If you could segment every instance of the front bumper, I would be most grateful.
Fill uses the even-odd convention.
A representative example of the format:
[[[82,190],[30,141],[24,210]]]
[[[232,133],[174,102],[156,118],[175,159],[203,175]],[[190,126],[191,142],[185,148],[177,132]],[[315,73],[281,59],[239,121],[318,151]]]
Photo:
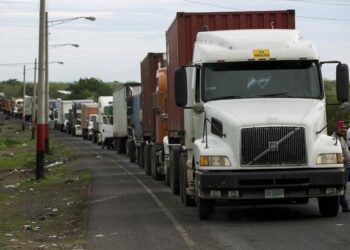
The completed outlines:
[[[196,192],[198,196],[204,199],[239,200],[262,200],[271,199],[271,197],[267,197],[266,192],[275,190],[284,194],[277,199],[288,199],[305,198],[341,195],[344,191],[345,180],[344,173],[344,168],[337,168],[333,169],[314,169],[292,170],[256,171],[196,171],[195,177],[196,185]]]

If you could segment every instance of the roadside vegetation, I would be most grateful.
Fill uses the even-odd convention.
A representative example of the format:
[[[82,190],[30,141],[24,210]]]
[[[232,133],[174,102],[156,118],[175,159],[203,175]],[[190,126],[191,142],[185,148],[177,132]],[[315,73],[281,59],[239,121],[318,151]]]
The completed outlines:
[[[75,157],[71,150],[65,145],[60,142],[58,138],[51,137],[51,153],[45,157],[47,164],[57,162],[63,163],[46,168],[45,178],[41,180],[35,180],[35,141],[31,139],[31,131],[22,132],[21,123],[15,120],[0,120],[0,222],[0,249],[80,249],[84,247],[87,225],[88,208],[87,204],[90,175],[88,171],[77,171],[71,168],[69,162],[73,161]]]
[[[113,91],[121,86],[122,83],[117,81],[111,82],[103,82],[102,80],[95,78],[82,78],[77,81],[70,83],[55,82],[51,82],[49,92],[50,98],[57,99],[55,98],[60,98],[64,100],[81,99],[92,99],[96,100],[100,96],[108,96],[113,95]],[[16,79],[9,79],[9,80],[0,82],[0,92],[4,92],[6,97],[23,97],[23,82],[19,81]],[[26,85],[26,95],[33,96],[33,83],[29,81]],[[63,94],[58,91],[61,90],[71,91],[71,94]]]

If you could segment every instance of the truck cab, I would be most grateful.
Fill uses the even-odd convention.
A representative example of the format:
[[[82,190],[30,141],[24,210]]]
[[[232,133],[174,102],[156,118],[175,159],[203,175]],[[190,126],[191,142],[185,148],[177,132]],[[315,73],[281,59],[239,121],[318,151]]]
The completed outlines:
[[[240,30],[199,32],[194,46],[193,65],[178,70],[175,75],[176,104],[184,108],[185,141],[180,159],[181,163],[180,185],[185,199],[193,198],[197,202],[200,219],[207,219],[213,214],[216,200],[242,201],[251,203],[262,202],[307,202],[309,198],[318,197],[320,213],[324,216],[336,216],[338,211],[339,197],[344,191],[344,171],[340,144],[332,137],[327,135],[326,104],[319,57],[316,48],[313,43],[303,40],[297,30],[276,30]],[[338,75],[348,76],[347,67],[340,63],[337,68],[341,71]],[[336,86],[348,93],[348,83],[338,81]],[[347,97],[343,97],[340,102],[347,101]]]

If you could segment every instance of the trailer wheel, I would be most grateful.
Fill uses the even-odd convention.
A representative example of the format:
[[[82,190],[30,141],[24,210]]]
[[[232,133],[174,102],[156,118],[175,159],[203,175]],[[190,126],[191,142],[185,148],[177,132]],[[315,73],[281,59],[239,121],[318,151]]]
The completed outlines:
[[[199,219],[202,220],[206,220],[210,218],[215,212],[215,200],[203,199],[199,197],[197,199],[197,203]]]
[[[135,142],[133,141],[129,141],[129,151],[128,149],[129,153],[130,161],[131,163],[135,163],[136,159],[135,150],[136,150],[135,146]]]
[[[339,197],[337,196],[333,197],[322,197],[318,198],[319,211],[323,217],[333,217],[337,216],[339,207]]]
[[[180,198],[182,202],[186,207],[189,206],[195,206],[195,203],[193,199],[187,194],[186,190],[188,185],[187,184],[187,170],[184,157],[182,153],[180,153],[179,165],[180,177]]]
[[[170,149],[169,156],[170,160],[169,161],[169,165],[170,171],[169,169],[170,175],[170,187],[173,193],[173,194],[178,195],[179,193],[179,159],[181,151],[181,149],[176,147],[171,147]]]
[[[158,159],[156,153],[156,146],[154,145],[152,146],[151,147],[151,170],[152,178],[155,180],[160,180],[162,179],[162,175],[159,174],[157,169],[159,165]]]
[[[150,157],[151,153],[151,145],[148,144],[144,146],[144,167],[146,175],[151,175],[151,164],[150,159],[151,161]]]

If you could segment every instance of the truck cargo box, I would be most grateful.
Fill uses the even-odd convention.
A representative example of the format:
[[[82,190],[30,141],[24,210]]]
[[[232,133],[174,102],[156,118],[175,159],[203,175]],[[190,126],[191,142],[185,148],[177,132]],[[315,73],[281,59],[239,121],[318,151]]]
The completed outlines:
[[[169,139],[178,138],[180,132],[184,130],[183,113],[183,109],[176,107],[174,91],[174,72],[176,68],[182,65],[191,64],[192,60],[194,44],[198,32],[202,29],[203,25],[208,25],[209,30],[251,29],[295,29],[295,14],[294,10],[283,10],[281,11],[261,11],[239,12],[222,12],[200,13],[177,13],[175,20],[172,23],[166,33],[167,64],[168,76],[168,121]]]
[[[114,91],[113,96],[113,136],[117,138],[120,137],[127,137],[128,135],[128,122],[128,116],[132,109],[132,102],[133,96],[141,92],[141,88],[139,83],[128,83],[121,88]]]
[[[97,114],[97,110],[98,104],[96,103],[83,103],[81,106],[81,125],[82,129],[87,129],[89,125],[89,115],[93,114]]]
[[[156,86],[156,74],[158,67],[159,62],[163,67],[163,53],[148,53],[147,55],[141,63],[140,67],[141,69],[141,77],[142,99],[142,115],[143,133],[145,137],[151,138],[155,138],[155,119],[154,115],[152,111],[152,107],[151,96],[155,92]]]

